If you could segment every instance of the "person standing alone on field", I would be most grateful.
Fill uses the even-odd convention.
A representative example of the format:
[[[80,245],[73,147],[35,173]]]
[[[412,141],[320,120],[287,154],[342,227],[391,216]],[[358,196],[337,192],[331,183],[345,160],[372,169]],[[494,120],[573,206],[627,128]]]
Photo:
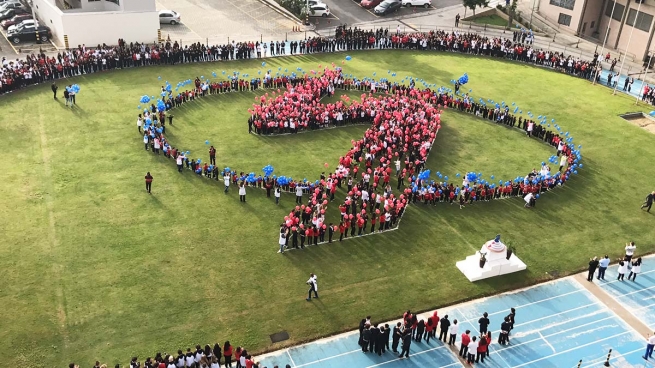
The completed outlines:
[[[241,183],[239,187],[239,190],[240,202],[246,202],[246,191],[245,184],[243,183]]]
[[[305,283],[310,286],[308,292],[308,296],[307,301],[311,301],[312,295],[312,291],[314,294],[314,298],[319,298],[317,291],[317,277],[315,274],[311,273],[309,278],[307,282]]]
[[[149,194],[151,194],[151,187],[153,179],[152,174],[151,176],[150,172],[147,172],[147,174],[145,176],[146,189]]]
[[[51,86],[51,91],[52,89],[54,99],[56,100],[57,98],[57,93],[58,87],[56,83],[54,81]]]
[[[215,158],[216,154],[216,150],[213,145],[212,145],[209,150],[210,161],[210,165],[215,165],[216,163]]]
[[[459,13],[458,13],[455,18],[455,27],[458,27],[459,25],[460,17]]]
[[[635,245],[634,241],[630,241],[632,242],[627,243],[625,249],[625,256],[624,260],[628,262],[630,262],[633,256],[636,249],[636,245]]]

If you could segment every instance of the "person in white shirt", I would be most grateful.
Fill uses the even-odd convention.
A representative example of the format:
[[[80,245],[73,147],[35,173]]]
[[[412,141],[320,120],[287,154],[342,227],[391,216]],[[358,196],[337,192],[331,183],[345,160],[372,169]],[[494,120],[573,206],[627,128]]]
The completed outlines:
[[[223,176],[224,184],[224,193],[228,193],[229,188],[230,184],[230,177],[229,173],[225,173],[224,178]]]
[[[473,364],[477,353],[477,349],[479,345],[476,335],[471,338],[471,341],[468,346],[467,361],[469,364]]]
[[[600,280],[604,280],[605,272],[610,262],[608,255],[605,255],[605,257],[599,261],[599,265],[597,279]]]
[[[401,167],[401,163],[400,159],[396,159],[395,164],[396,171],[396,175],[398,175],[399,172]]]
[[[652,358],[653,351],[655,346],[655,332],[653,335],[647,336],[647,346],[645,354],[642,358],[646,360],[649,358]]]
[[[632,263],[632,268],[629,274],[628,279],[629,280],[635,281],[637,274],[639,274],[641,270],[642,257],[638,257],[635,262],[634,260]]]
[[[636,251],[636,246],[634,242],[632,241],[628,243],[627,242],[625,249],[625,261],[630,262],[634,254],[635,249]]]
[[[274,192],[275,197],[275,201],[276,205],[279,205],[279,203],[281,195],[281,190],[279,186],[276,186]]]
[[[319,298],[317,291],[317,277],[315,274],[311,273],[309,278],[307,282],[305,283],[310,286],[308,292],[308,296],[307,301],[311,301],[311,296],[313,291],[314,295],[314,298]]]
[[[627,269],[627,261],[622,260],[624,259],[619,259],[618,275],[617,280],[622,281],[623,281],[625,273],[626,273]]]
[[[296,204],[302,204],[302,199],[303,191],[304,187],[301,185],[297,185],[296,188]]]
[[[449,329],[449,333],[450,335],[448,344],[450,345],[454,345],[455,343],[458,332],[458,322],[456,318],[451,325]]]
[[[142,118],[140,113],[137,120],[137,125],[139,133],[141,133],[142,122]]]
[[[243,183],[241,183],[239,189],[240,202],[246,202],[246,191],[245,184]]]
[[[559,172],[561,172],[563,168],[564,168],[567,163],[567,160],[568,158],[565,154],[561,156],[560,161]]]

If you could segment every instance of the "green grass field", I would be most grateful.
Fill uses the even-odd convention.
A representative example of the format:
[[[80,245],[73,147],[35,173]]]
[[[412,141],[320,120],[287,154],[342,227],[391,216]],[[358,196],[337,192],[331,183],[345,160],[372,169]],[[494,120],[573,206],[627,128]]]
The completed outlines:
[[[284,195],[280,207],[262,193],[250,189],[247,204],[240,203],[234,190],[226,196],[215,182],[176,172],[174,163],[145,151],[135,123],[139,97],[156,93],[164,80],[175,82],[224,70],[255,74],[261,61],[154,67],[106,73],[74,79],[83,88],[72,111],[53,99],[47,84],[2,97],[0,144],[5,152],[0,168],[4,176],[0,188],[0,266],[2,270],[0,352],[8,366],[60,367],[72,361],[87,367],[95,361],[126,364],[134,354],[141,358],[194,345],[226,341],[260,352],[284,346],[271,344],[268,335],[285,329],[290,335],[287,345],[355,328],[360,318],[370,313],[376,321],[398,317],[404,309],[424,310],[539,282],[583,269],[590,256],[607,253],[618,257],[626,240],[635,240],[640,254],[653,251],[654,216],[638,210],[645,195],[654,188],[649,170],[654,152],[653,135],[617,117],[618,113],[649,109],[583,80],[520,64],[457,55],[387,51],[351,53],[353,60],[344,66],[346,72],[362,77],[393,69],[400,78],[410,75],[444,85],[468,71],[474,96],[516,102],[523,110],[552,117],[583,146],[583,169],[564,187],[544,195],[533,210],[524,209],[520,198],[477,204],[461,210],[456,206],[410,206],[397,231],[277,255],[277,227],[294,202],[293,195]],[[175,110],[174,126],[166,128],[170,140],[206,161],[206,139],[218,148],[217,163],[248,172],[272,163],[278,175],[317,178],[327,161],[332,167],[366,127],[358,126],[297,135],[265,138],[247,134],[246,118],[255,93],[210,97]],[[524,175],[555,151],[515,131],[447,110],[427,167],[451,176],[469,170],[507,178]],[[470,284],[454,265],[498,232],[513,243],[528,268],[526,272]],[[311,69],[343,59],[343,54],[267,59],[267,68]],[[311,271],[321,279],[321,300],[305,303],[305,280]],[[144,192],[143,177],[148,170],[155,178],[151,197]]]
[[[487,24],[499,26],[507,27],[508,23],[508,21],[497,15],[493,14],[492,15],[484,16],[472,19],[472,22],[480,24]]]

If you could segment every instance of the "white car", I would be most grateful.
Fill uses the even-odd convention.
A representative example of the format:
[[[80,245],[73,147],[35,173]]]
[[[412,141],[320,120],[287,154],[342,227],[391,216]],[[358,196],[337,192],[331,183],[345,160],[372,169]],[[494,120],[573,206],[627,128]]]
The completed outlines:
[[[421,6],[427,8],[431,7],[431,1],[433,0],[402,0],[402,5],[407,7],[411,6],[415,6],[416,7]]]
[[[8,34],[15,33],[17,29],[28,28],[33,28],[35,27],[35,23],[34,19],[27,19],[29,20],[25,20],[18,24],[8,27],[7,32]]]
[[[330,15],[330,11],[329,7],[325,4],[316,4],[318,5],[311,6],[310,9],[309,16],[316,17],[326,17]]]
[[[181,18],[180,14],[174,11],[170,10],[163,10],[159,11],[159,16],[160,24],[168,24],[175,25],[180,23],[181,22]]]

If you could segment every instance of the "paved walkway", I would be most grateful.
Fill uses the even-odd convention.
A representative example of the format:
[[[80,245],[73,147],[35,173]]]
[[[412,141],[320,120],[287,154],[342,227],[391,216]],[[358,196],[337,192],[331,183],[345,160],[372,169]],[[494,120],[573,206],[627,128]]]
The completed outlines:
[[[611,348],[610,365],[617,367],[655,367],[654,360],[645,361],[642,356],[645,350],[645,335],[655,329],[655,268],[655,257],[647,257],[644,262],[644,272],[638,276],[636,282],[616,280],[616,266],[610,267],[606,274],[607,281],[587,282],[585,273],[524,289],[445,308],[439,311],[440,316],[448,315],[451,321],[458,320],[459,327],[458,340],[454,347],[437,340],[412,342],[409,359],[401,359],[389,351],[380,356],[370,353],[363,353],[357,344],[358,332],[354,331],[257,357],[263,367],[285,366],[318,368],[337,367],[465,367],[464,363],[458,356],[460,334],[468,328],[473,336],[479,335],[477,321],[484,311],[489,313],[493,341],[490,347],[490,358],[479,366],[499,368],[520,367],[555,367],[559,368],[576,367],[582,359],[581,367],[602,367]],[[516,308],[516,323],[510,337],[510,344],[502,347],[497,342],[500,323],[511,307]],[[433,311],[419,315],[425,320]],[[393,327],[397,321],[388,321],[388,325]],[[353,326],[358,323],[359,318],[353,318]]]

